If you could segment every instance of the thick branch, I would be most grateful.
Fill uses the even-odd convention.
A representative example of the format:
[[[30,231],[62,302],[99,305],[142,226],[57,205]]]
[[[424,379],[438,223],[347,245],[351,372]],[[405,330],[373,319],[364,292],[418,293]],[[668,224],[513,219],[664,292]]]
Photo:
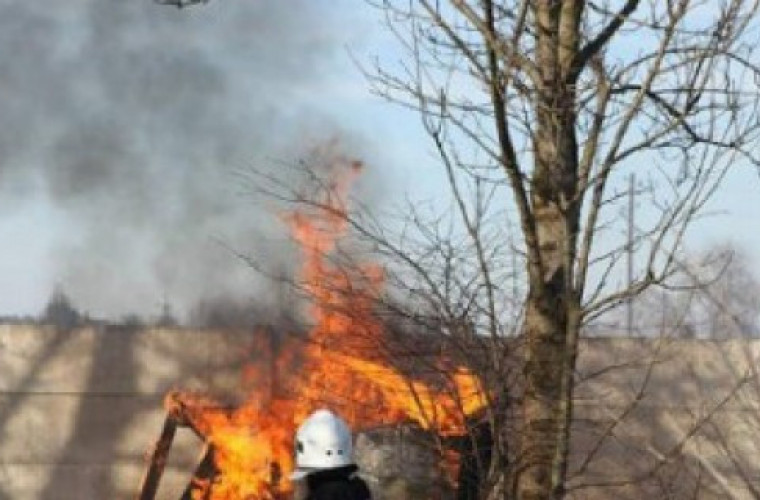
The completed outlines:
[[[589,61],[601,51],[620,28],[637,7],[641,0],[627,0],[624,6],[612,20],[594,39],[589,42],[578,52],[569,72],[567,78],[567,82],[575,82]]]

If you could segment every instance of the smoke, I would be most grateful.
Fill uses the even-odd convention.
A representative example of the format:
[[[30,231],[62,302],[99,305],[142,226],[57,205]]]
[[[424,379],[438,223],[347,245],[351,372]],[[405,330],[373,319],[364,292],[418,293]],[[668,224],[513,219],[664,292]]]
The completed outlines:
[[[53,234],[51,287],[57,283],[65,289],[76,305],[94,314],[120,315],[135,311],[151,314],[166,299],[182,311],[204,296],[257,293],[254,274],[222,247],[262,251],[277,247],[278,232],[271,214],[255,209],[236,184],[234,172],[255,165],[277,165],[272,159],[291,158],[337,130],[319,102],[327,97],[338,60],[345,58],[344,45],[350,24],[340,17],[345,7],[334,2],[307,0],[272,1],[228,0],[184,10],[158,6],[150,0],[48,0],[42,1],[0,0],[0,217],[38,203],[49,203],[66,222],[62,227],[35,228]],[[273,251],[273,265],[286,258]]]

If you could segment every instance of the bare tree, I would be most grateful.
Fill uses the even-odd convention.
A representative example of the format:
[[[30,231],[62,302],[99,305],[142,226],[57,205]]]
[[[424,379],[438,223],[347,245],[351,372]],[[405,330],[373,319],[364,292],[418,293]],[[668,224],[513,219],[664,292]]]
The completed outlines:
[[[53,325],[62,330],[70,330],[81,324],[82,316],[73,304],[70,298],[60,286],[56,286],[51,295],[42,314],[41,320],[47,324]]]
[[[487,300],[497,301],[493,276],[496,246],[483,244],[494,236],[484,220],[506,228],[512,215],[519,232],[527,290],[521,332],[525,345],[519,454],[504,486],[519,499],[563,497],[565,490],[578,337],[584,322],[656,284],[666,283],[678,269],[678,253],[686,230],[734,163],[756,164],[758,77],[750,36],[757,9],[756,1],[695,2],[690,0],[605,2],[563,1],[386,1],[376,2],[410,56],[398,68],[379,65],[368,72],[377,93],[418,112],[448,177],[457,215],[477,259]],[[626,247],[615,232],[622,192],[621,177],[635,169],[640,180],[638,198],[648,200],[644,221],[635,231],[639,273],[631,284],[615,285],[615,276]],[[483,333],[501,335],[499,316],[492,315]],[[486,316],[497,308],[482,309]]]
[[[700,266],[691,266],[693,273],[699,271],[700,281],[692,308],[695,324],[699,324],[705,336],[718,339],[737,338],[757,338],[760,315],[760,284],[752,271],[746,255],[729,245],[722,245],[708,251],[700,260]]]

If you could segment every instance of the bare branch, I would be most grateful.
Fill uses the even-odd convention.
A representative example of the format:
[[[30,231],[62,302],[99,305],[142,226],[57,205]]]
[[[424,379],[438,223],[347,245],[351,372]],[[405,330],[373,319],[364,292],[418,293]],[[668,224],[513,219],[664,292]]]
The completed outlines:
[[[626,0],[626,3],[605,28],[592,40],[587,43],[577,54],[572,64],[567,79],[570,82],[575,82],[583,69],[593,57],[595,57],[610,40],[627,20],[631,14],[635,11],[641,0]]]

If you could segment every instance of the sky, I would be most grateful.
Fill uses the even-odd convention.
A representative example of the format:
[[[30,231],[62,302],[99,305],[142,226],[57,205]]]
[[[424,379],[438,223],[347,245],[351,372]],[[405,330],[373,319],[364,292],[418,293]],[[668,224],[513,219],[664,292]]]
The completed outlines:
[[[78,307],[95,315],[153,314],[165,300],[184,310],[200,297],[254,293],[257,279],[228,249],[264,252],[267,238],[277,237],[275,217],[256,208],[235,175],[249,168],[275,169],[277,161],[292,161],[322,142],[339,137],[345,148],[370,159],[386,146],[372,136],[383,127],[373,126],[370,117],[378,108],[369,102],[364,83],[350,59],[348,47],[362,51],[371,40],[373,18],[333,1],[258,2],[226,1],[183,10],[155,5],[151,0],[45,0],[40,2],[0,1],[0,39],[4,48],[0,59],[0,265],[0,314],[35,314],[43,308],[54,287],[61,287]],[[346,109],[363,109],[361,127],[347,117]]]
[[[400,57],[378,13],[364,2],[354,0],[216,1],[183,10],[154,4],[151,0],[0,0],[0,151],[0,315],[39,314],[55,286],[64,289],[77,307],[96,316],[119,317],[130,313],[157,314],[165,300],[183,315],[201,298],[227,295],[266,297],[270,288],[228,248],[254,254],[276,266],[291,267],[293,258],[276,215],[241,187],[239,173],[253,167],[275,173],[283,161],[293,161],[325,141],[333,140],[368,164],[361,195],[380,207],[405,193],[426,198],[441,188],[441,174],[415,115],[374,97],[357,64],[378,58],[393,65]],[[696,225],[688,240],[695,249],[729,240],[742,249],[760,271],[760,232],[755,221],[760,212],[760,184],[755,171],[737,167],[709,208],[716,214]]]

